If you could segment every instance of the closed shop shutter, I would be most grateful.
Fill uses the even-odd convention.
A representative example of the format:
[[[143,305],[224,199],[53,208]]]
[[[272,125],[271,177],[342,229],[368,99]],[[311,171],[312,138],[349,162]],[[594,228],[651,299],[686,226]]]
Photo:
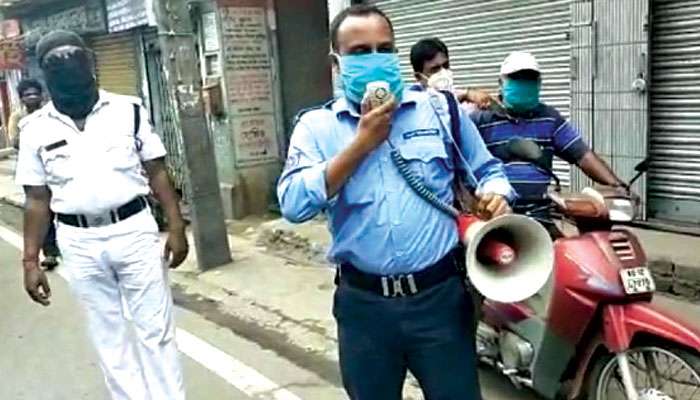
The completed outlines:
[[[649,177],[649,202],[648,211],[650,217],[700,224],[700,0],[654,0],[652,4],[652,68],[650,154],[652,161]]]
[[[136,40],[131,32],[126,33],[102,35],[90,38],[90,44],[96,56],[97,71],[96,72],[99,84],[102,89],[120,94],[126,95],[139,96],[139,80],[138,67],[136,55]]]
[[[377,0],[373,2],[388,14],[393,22],[405,79],[411,83],[414,79],[409,57],[411,46],[420,39],[437,36],[446,43],[449,49],[451,65],[457,85],[486,89],[495,94],[498,90],[498,78],[501,61],[512,51],[523,50],[532,52],[541,64],[543,75],[542,99],[559,110],[565,117],[569,116],[571,99],[570,88],[570,48],[569,28],[571,12],[571,0]],[[569,184],[569,165],[561,161],[557,161],[554,168],[565,186]]]

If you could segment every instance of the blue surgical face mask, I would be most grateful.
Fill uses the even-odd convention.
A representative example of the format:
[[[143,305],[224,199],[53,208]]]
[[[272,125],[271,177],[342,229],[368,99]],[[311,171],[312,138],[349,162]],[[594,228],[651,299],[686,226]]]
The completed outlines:
[[[340,72],[343,88],[346,98],[351,102],[358,105],[361,104],[366,88],[367,84],[374,81],[383,81],[387,82],[396,102],[400,102],[403,86],[400,70],[399,59],[396,53],[382,53],[374,52],[372,53],[355,55],[351,54],[339,56]]]
[[[503,102],[508,109],[518,113],[521,113],[533,110],[539,103],[540,91],[541,85],[540,81],[532,80],[517,80],[505,78],[502,85],[502,90]]]

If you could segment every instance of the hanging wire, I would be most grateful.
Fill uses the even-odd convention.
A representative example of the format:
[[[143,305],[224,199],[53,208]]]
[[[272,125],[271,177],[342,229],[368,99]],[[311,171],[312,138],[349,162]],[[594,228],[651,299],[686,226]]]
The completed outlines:
[[[390,155],[392,160],[400,173],[404,178],[411,189],[412,189],[423,199],[441,211],[456,219],[460,216],[460,212],[451,205],[438,198],[436,194],[426,187],[421,178],[416,175],[410,168],[406,160],[402,157],[397,148],[391,145]]]

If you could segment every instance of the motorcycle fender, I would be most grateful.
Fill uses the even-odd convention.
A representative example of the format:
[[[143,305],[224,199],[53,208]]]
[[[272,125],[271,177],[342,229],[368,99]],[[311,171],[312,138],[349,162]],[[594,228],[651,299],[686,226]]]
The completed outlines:
[[[685,321],[679,316],[673,314],[654,303],[638,303],[619,305],[606,305],[603,311],[603,336],[605,344],[609,351],[616,353],[624,351],[628,349],[635,335],[642,333],[657,337],[686,347],[700,351],[700,330],[698,326]]]
[[[594,355],[600,347],[604,347],[610,352],[620,352],[628,350],[635,335],[642,333],[653,336],[690,348],[700,351],[700,327],[685,321],[681,318],[653,303],[632,303],[624,305],[607,305],[603,310],[603,329],[588,342],[578,362],[575,375],[567,395],[567,399],[576,399],[580,394],[588,371]]]

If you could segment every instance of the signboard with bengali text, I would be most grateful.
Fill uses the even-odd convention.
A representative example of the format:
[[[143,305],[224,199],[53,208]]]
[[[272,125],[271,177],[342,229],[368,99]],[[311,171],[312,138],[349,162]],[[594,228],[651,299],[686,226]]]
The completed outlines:
[[[109,32],[119,32],[128,30],[137,27],[147,25],[152,22],[149,11],[151,5],[151,1],[143,0],[105,0],[107,15],[107,23]]]
[[[253,3],[248,0],[247,5],[239,6],[240,0],[228,0],[220,2],[228,5],[220,7],[221,32],[223,47],[223,66],[232,125],[237,163],[242,165],[279,159],[277,127],[275,117],[275,101],[270,38],[268,32],[266,7],[262,6],[249,6]]]
[[[7,70],[22,69],[25,65],[25,53],[22,40],[18,38],[10,38],[8,39],[0,39],[0,70]]]

